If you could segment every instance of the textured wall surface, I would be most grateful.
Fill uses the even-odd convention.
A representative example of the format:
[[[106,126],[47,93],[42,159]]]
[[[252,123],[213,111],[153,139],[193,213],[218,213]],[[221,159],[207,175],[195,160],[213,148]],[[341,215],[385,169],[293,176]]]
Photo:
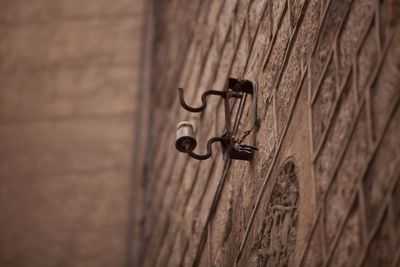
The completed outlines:
[[[141,260],[145,266],[400,266],[400,62],[399,1],[391,0],[304,0],[272,1],[251,0],[195,1],[155,1],[155,20],[152,91],[152,112],[149,120],[151,127],[151,144],[146,150],[144,233],[142,241],[145,248]],[[176,89],[183,86],[187,102],[197,106],[203,91],[211,89],[221,90],[228,76],[255,80],[259,83],[258,112],[259,126],[245,141],[255,143],[259,149],[253,162],[224,161],[217,146],[211,159],[204,161],[193,160],[175,150],[174,143],[176,122],[188,119],[194,121],[200,152],[204,151],[204,143],[209,137],[221,134],[224,128],[223,103],[213,98],[204,114],[191,115],[179,106]],[[240,120],[238,138],[251,123],[249,108],[245,108]]]
[[[0,267],[106,266],[132,266],[137,259],[139,237],[137,223],[133,218],[133,212],[139,212],[134,203],[139,203],[140,196],[132,191],[136,186],[132,174],[134,140],[138,132],[133,125],[135,118],[139,113],[134,102],[138,94],[142,19],[144,15],[142,0],[69,0],[65,1],[43,0],[2,0],[0,6],[0,237]]]

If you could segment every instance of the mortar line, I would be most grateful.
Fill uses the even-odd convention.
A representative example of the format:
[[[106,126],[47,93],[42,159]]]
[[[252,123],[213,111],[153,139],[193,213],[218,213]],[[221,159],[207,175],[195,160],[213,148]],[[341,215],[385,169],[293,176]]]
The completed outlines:
[[[208,267],[209,267],[213,266],[211,265],[212,259],[212,249],[211,234],[212,236],[211,227],[212,227],[211,224],[208,224],[208,233],[210,233],[210,236],[206,239],[208,239],[208,247],[209,245],[208,254]]]
[[[374,145],[374,138],[375,140],[374,133],[374,128],[372,120],[371,100],[371,88],[367,88],[365,92],[364,91],[364,95],[366,106],[366,116],[367,128],[368,146],[371,147]]]
[[[355,56],[353,56],[351,67],[353,68],[353,82],[352,86],[354,89],[354,99],[355,105],[359,106],[358,105],[360,100],[359,92],[358,79],[358,71],[357,60]]]
[[[366,205],[364,189],[362,185],[363,184],[359,184],[358,189],[359,207],[360,211],[361,223],[361,233],[363,240],[362,242],[366,242],[367,240],[368,235],[367,230],[368,225],[367,220],[367,216],[366,209],[367,211]]]
[[[375,31],[376,37],[376,42],[378,49],[379,57],[381,56],[382,46],[381,36],[381,32],[380,13],[380,5],[379,1],[381,0],[375,0],[374,7],[375,11],[376,25],[376,33]]]
[[[341,83],[340,78],[341,78],[339,72],[340,67],[339,66],[339,59],[338,42],[338,38],[336,38],[335,37],[332,52],[333,50],[333,55],[335,71],[335,93],[339,93],[340,91],[340,87]]]

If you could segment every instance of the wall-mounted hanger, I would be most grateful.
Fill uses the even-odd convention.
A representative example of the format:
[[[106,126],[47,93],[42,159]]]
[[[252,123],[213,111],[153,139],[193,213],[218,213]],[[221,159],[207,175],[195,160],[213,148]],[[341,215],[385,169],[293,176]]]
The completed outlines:
[[[228,78],[224,91],[210,90],[203,93],[201,97],[202,106],[196,107],[192,107],[186,104],[183,94],[183,88],[178,88],[179,96],[179,100],[182,107],[188,111],[196,113],[204,111],[207,106],[207,96],[212,95],[220,96],[224,100],[225,110],[225,131],[221,136],[210,138],[207,143],[207,153],[203,155],[196,154],[193,150],[196,148],[197,144],[192,124],[186,121],[180,122],[177,127],[175,145],[178,151],[189,154],[193,158],[200,160],[204,160],[210,158],[212,153],[212,144],[216,142],[220,142],[225,157],[232,159],[251,161],[257,148],[253,146],[245,144],[242,144],[243,139],[254,129],[257,118],[257,83],[249,80],[241,80],[233,78]],[[235,129],[232,128],[231,123],[231,109],[229,101],[232,98],[236,98],[241,99],[245,98],[245,94],[252,95],[252,101],[253,110],[252,115],[252,125],[249,130],[244,131],[244,134],[242,138],[238,139],[234,136]]]

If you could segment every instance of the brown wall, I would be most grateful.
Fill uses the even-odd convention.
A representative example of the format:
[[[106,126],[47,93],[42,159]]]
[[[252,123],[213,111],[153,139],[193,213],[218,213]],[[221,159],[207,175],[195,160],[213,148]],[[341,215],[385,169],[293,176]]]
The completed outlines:
[[[128,0],[57,1],[49,0],[1,0],[0,15],[0,246],[0,266],[42,267],[49,266],[132,266],[138,259],[138,218],[132,215],[141,211],[135,205],[141,198],[131,190],[139,185],[132,175],[134,140],[138,133],[133,124],[138,112],[136,100],[140,74],[142,20],[144,16],[144,1]]]
[[[312,266],[400,266],[400,260],[400,108],[400,40],[398,1],[350,0],[343,1],[315,0],[263,1],[259,0],[191,1],[156,1],[154,10],[156,19],[152,101],[153,114],[151,120],[152,146],[147,149],[148,165],[146,170],[144,266]],[[259,83],[258,104],[259,127],[246,141],[256,143],[259,150],[253,162],[224,161],[217,146],[212,159],[200,162],[175,151],[174,144],[176,122],[190,118],[195,124],[201,152],[208,137],[221,134],[224,127],[222,102],[211,100],[204,115],[191,115],[178,105],[176,87],[184,87],[187,102],[197,105],[202,92],[209,89],[221,90],[228,76],[255,80]],[[245,109],[237,136],[250,124],[250,113]]]

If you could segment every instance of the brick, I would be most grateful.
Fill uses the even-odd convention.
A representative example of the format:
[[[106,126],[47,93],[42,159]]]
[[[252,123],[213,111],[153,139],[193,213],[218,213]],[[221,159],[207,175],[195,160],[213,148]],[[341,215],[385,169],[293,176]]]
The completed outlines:
[[[263,64],[263,60],[265,53],[266,47],[269,42],[268,37],[264,34],[259,34],[253,38],[255,39],[250,40],[255,43],[254,44],[251,52],[247,60],[247,64],[244,75],[247,79],[253,80],[257,80],[257,75],[258,77],[260,72],[261,74],[261,70],[260,66]],[[264,28],[265,30],[267,20],[263,20],[261,23],[260,28]]]
[[[107,16],[134,15],[138,15],[143,10],[144,6],[142,1],[122,0],[116,2],[111,0],[101,0],[94,2],[88,2],[83,5],[81,1],[74,0],[70,1],[57,2],[50,0],[37,0],[33,2],[27,2],[24,0],[5,0],[3,3],[3,7],[6,12],[2,12],[0,16],[0,21],[4,24],[33,23],[31,22],[43,23],[57,21],[61,19],[65,20],[68,19]]]
[[[249,46],[248,37],[249,39],[248,31],[246,31],[246,25],[244,25],[243,31],[242,35],[239,35],[237,52],[234,55],[233,64],[231,68],[231,70],[230,77],[241,78],[245,78],[243,77],[242,77],[244,72],[245,63],[247,59],[249,50]]]
[[[345,1],[330,1],[325,18],[323,20],[320,25],[319,37],[316,48],[313,54],[313,57],[311,63],[311,74],[312,80],[311,84],[313,89],[316,89],[316,85],[323,69],[323,67],[327,60],[332,47],[332,43],[334,40],[336,34],[341,28],[344,20],[345,20],[348,8],[349,8],[351,1],[347,0]]]
[[[287,73],[294,73],[281,82],[283,83],[275,93],[276,101],[276,113],[277,119],[276,123],[278,127],[278,138],[280,138],[283,133],[284,128],[287,122],[288,117],[290,110],[290,108],[294,100],[296,94],[298,90],[302,90],[306,91],[308,84],[304,81],[305,77],[302,77],[299,64],[293,60],[289,60],[288,65]]]
[[[87,171],[99,169],[105,170],[109,169],[128,168],[131,162],[131,152],[125,148],[132,147],[132,130],[129,122],[132,118],[131,115],[92,119],[88,118],[52,121],[40,121],[29,123],[6,124],[0,125],[0,177],[20,179],[24,177],[48,176],[65,173]]]
[[[217,45],[217,40],[215,37],[212,42],[210,49],[209,47],[209,52],[205,61],[204,67],[201,73],[201,77],[199,82],[195,102],[201,102],[199,101],[201,94],[210,89],[211,86],[215,80],[217,71],[221,60],[221,56],[218,50]],[[221,98],[216,96],[215,97],[211,96],[211,97],[207,98],[207,103],[217,103]],[[222,90],[223,87],[219,88],[216,88],[216,90]]]
[[[240,42],[240,39],[236,40],[234,38],[235,36],[233,27],[230,31],[225,44],[221,49],[220,54],[221,52],[221,58],[217,69],[215,74],[213,83],[211,87],[217,90],[221,90],[226,84],[227,78],[230,74],[231,69],[234,61],[235,53],[236,49]]]
[[[353,58],[356,56],[357,50],[364,35],[368,28],[370,20],[374,17],[374,5],[373,1],[356,0],[351,4],[348,17],[343,26],[343,29],[338,38],[339,56],[339,64],[340,82],[343,82],[346,72],[352,63]]]
[[[52,70],[59,68],[73,68],[86,66],[111,65],[121,65],[132,66],[138,62],[138,54],[134,52],[139,48],[139,43],[133,38],[134,34],[140,27],[140,21],[132,22],[131,18],[112,18],[101,20],[101,19],[83,22],[78,20],[65,21],[55,24],[38,25],[32,24],[25,27],[11,28],[2,26],[0,30],[5,41],[0,44],[0,54],[5,60],[1,61],[0,72],[5,73],[16,73],[20,71],[35,71],[43,69]],[[29,43],[29,49],[26,49],[26,43]],[[107,40],[100,43],[98,40]],[[36,53],[31,53],[32,49]],[[42,40],[46,40],[45,44]]]
[[[277,34],[275,43],[271,43],[272,47],[271,53],[269,58],[267,54],[267,60],[264,66],[264,72],[267,77],[266,77],[270,82],[267,88],[263,89],[269,92],[272,90],[274,85],[276,81],[277,76],[284,59],[284,55],[288,42],[290,35],[290,27],[289,18],[285,7],[279,15],[283,16],[281,25],[278,29],[276,33]]]
[[[214,5],[224,2],[222,6],[214,9],[219,11],[218,17],[218,21],[213,24],[212,21],[208,20],[208,23],[210,23],[210,29],[214,29],[214,36],[216,43],[217,50],[220,54],[220,50],[226,40],[228,34],[230,30],[232,31],[235,29],[231,29],[235,14],[234,11],[238,5],[238,0],[231,1],[213,1]]]
[[[388,194],[389,187],[393,179],[397,179],[397,167],[400,161],[399,152],[399,140],[397,137],[400,130],[400,111],[398,107],[397,108],[394,115],[389,122],[388,128],[369,168],[364,178],[363,184],[366,196],[367,210],[367,214],[369,230],[371,230],[377,219],[377,216],[384,198]]]
[[[297,1],[291,0],[287,2],[289,3],[289,7],[291,14],[291,26],[294,27],[296,22],[299,18],[300,17],[302,8],[306,1],[307,0],[303,0]]]
[[[0,264],[7,266],[21,266],[43,267],[70,264],[74,266],[110,266],[108,265],[122,266],[125,259],[125,253],[126,227],[111,227],[86,229],[78,231],[50,231],[41,224],[32,224],[16,232],[8,232],[1,235],[4,242],[0,247]]]
[[[368,147],[366,116],[365,110],[363,110],[359,118],[355,127],[355,131],[350,138],[349,143],[346,150],[337,172],[327,193],[325,206],[326,212],[325,218],[326,220],[326,235],[329,244],[332,244],[333,239],[337,234],[337,226],[344,222],[346,214],[349,208],[349,204],[352,200],[352,196],[357,189],[357,186],[360,178],[360,174],[365,169],[369,154]]]
[[[383,266],[390,266],[394,255],[394,248],[391,247],[389,242],[390,236],[389,222],[387,218],[387,212],[382,219],[384,220],[380,224],[376,236],[372,240],[369,247],[368,251],[362,265],[364,267],[369,267],[382,265]]]
[[[333,111],[334,105],[338,97],[338,93],[336,89],[337,84],[336,77],[335,73],[336,71],[333,59],[331,58],[327,67],[326,75],[322,78],[321,85],[314,90],[318,90],[315,97],[315,101],[312,106],[312,121],[314,148],[317,149],[320,144],[324,131],[325,132],[329,122],[328,118]]]
[[[248,16],[249,23],[250,33],[251,38],[255,38],[256,30],[258,26],[260,23],[264,13],[270,8],[271,8],[270,3],[264,1],[258,0],[250,3],[249,11]],[[264,15],[266,18],[267,16]]]
[[[215,265],[219,265],[216,263],[222,260],[218,258],[223,256],[223,251],[218,251],[223,249],[224,245],[227,241],[231,232],[232,228],[232,222],[233,196],[233,184],[228,182],[225,185],[221,194],[221,197],[218,204],[217,209],[214,214],[211,226],[212,230],[211,235],[211,243],[214,247],[218,248],[213,255],[212,261],[213,261]]]
[[[388,41],[389,37],[391,33],[392,28],[390,27],[392,18],[391,17],[391,13],[394,14],[391,12],[396,12],[395,10],[396,8],[393,3],[393,1],[387,0],[386,1],[382,1],[380,2],[376,12],[379,13],[379,20],[380,18],[379,25],[380,23],[379,34],[380,41],[384,46]]]
[[[0,14],[0,32],[3,41],[0,45],[0,92],[0,200],[0,226],[2,230],[0,245],[0,266],[123,266],[131,262],[136,265],[138,258],[140,220],[143,196],[141,180],[137,176],[142,169],[134,153],[139,151],[134,138],[140,138],[141,134],[133,124],[138,109],[137,100],[143,101],[146,94],[137,90],[140,69],[138,64],[140,59],[144,10],[144,1],[121,0],[116,2],[107,0],[91,1],[54,1],[44,0],[30,1],[18,0],[14,1],[4,0]]]
[[[357,57],[358,79],[357,83],[359,91],[359,95],[363,95],[365,91],[368,87],[368,80],[371,75],[376,63],[378,60],[378,54],[379,52],[376,41],[376,23],[368,32],[364,42],[363,42],[359,53]]]
[[[313,232],[311,238],[309,242],[309,247],[306,249],[303,260],[301,265],[306,266],[315,267],[323,265],[323,261],[324,261],[322,254],[321,231],[321,224],[317,222],[317,224],[316,228]]]
[[[286,12],[285,9],[286,4],[285,2],[287,1],[281,1],[277,2],[273,1],[272,4],[272,8],[270,16],[271,16],[272,24],[272,31],[275,32],[279,27],[279,21],[278,19],[282,13],[282,12]]]
[[[399,67],[400,61],[400,50],[397,45],[393,44],[390,48],[386,57],[385,62],[382,68],[376,81],[371,89],[371,112],[373,128],[373,135],[375,139],[381,134],[384,127],[384,124],[387,120],[390,111],[390,107],[394,106],[400,97],[400,93],[398,89],[398,85],[400,82],[400,71]],[[396,40],[400,40],[398,36]]]
[[[137,78],[131,68],[123,67],[94,67],[82,69],[59,69],[51,72],[45,71],[22,73],[16,73],[12,75],[3,75],[0,84],[2,88],[0,92],[0,116],[8,121],[18,119],[51,117],[56,116],[68,116],[92,114],[100,115],[102,114],[132,112],[135,108],[132,104],[137,95],[135,88],[134,89]]]
[[[214,216],[215,209],[213,212],[211,209],[216,207],[213,207],[213,201],[218,191],[218,187],[222,178],[224,166],[224,164],[221,160],[221,156],[217,156],[213,171],[210,175],[209,181],[202,201],[201,202],[199,208],[198,213],[194,219],[193,230],[194,228],[193,236],[194,244],[200,241],[200,238],[202,238],[204,228],[207,227],[207,223],[212,223],[207,221],[209,216]],[[209,236],[213,234],[208,233],[208,238],[212,238]]]
[[[129,188],[131,177],[128,171],[105,171],[99,172],[53,176],[54,177],[37,177],[23,180],[9,178],[7,179],[2,178],[3,184],[0,197],[3,203],[12,203],[12,205],[7,204],[1,205],[0,210],[1,217],[0,222],[1,228],[10,233],[31,227],[31,223],[44,225],[48,231],[69,231],[103,227],[109,227],[115,225],[127,225],[130,218],[128,218]],[[109,183],[111,179],[113,183]]]
[[[362,239],[362,230],[359,216],[360,216],[356,206],[352,208],[352,212],[350,214],[344,227],[343,233],[341,235],[335,250],[333,254],[332,259],[330,263],[333,266],[356,266],[357,262],[357,258],[353,255],[359,255],[362,251],[362,246],[364,241]]]
[[[332,125],[326,135],[326,142],[320,147],[321,151],[316,160],[316,167],[315,171],[318,187],[318,198],[320,198],[327,188],[333,175],[334,169],[338,159],[337,159],[340,154],[341,149],[350,131],[352,122],[355,116],[356,107],[354,104],[354,95],[355,91],[352,85],[351,79],[349,79],[343,90],[343,92],[337,104],[338,106],[336,112],[333,117],[329,118],[330,119],[324,118]]]
[[[300,27],[298,35],[295,42],[296,42],[295,46],[293,49],[294,53],[298,53],[302,56],[304,60],[303,64],[306,64],[309,60],[313,49],[313,45],[317,42],[317,35],[318,31],[319,23],[315,23],[321,20],[321,1],[313,0],[309,0],[308,6],[304,15],[303,21]],[[295,1],[295,5],[298,6],[298,1]],[[294,13],[296,14],[296,10]]]

